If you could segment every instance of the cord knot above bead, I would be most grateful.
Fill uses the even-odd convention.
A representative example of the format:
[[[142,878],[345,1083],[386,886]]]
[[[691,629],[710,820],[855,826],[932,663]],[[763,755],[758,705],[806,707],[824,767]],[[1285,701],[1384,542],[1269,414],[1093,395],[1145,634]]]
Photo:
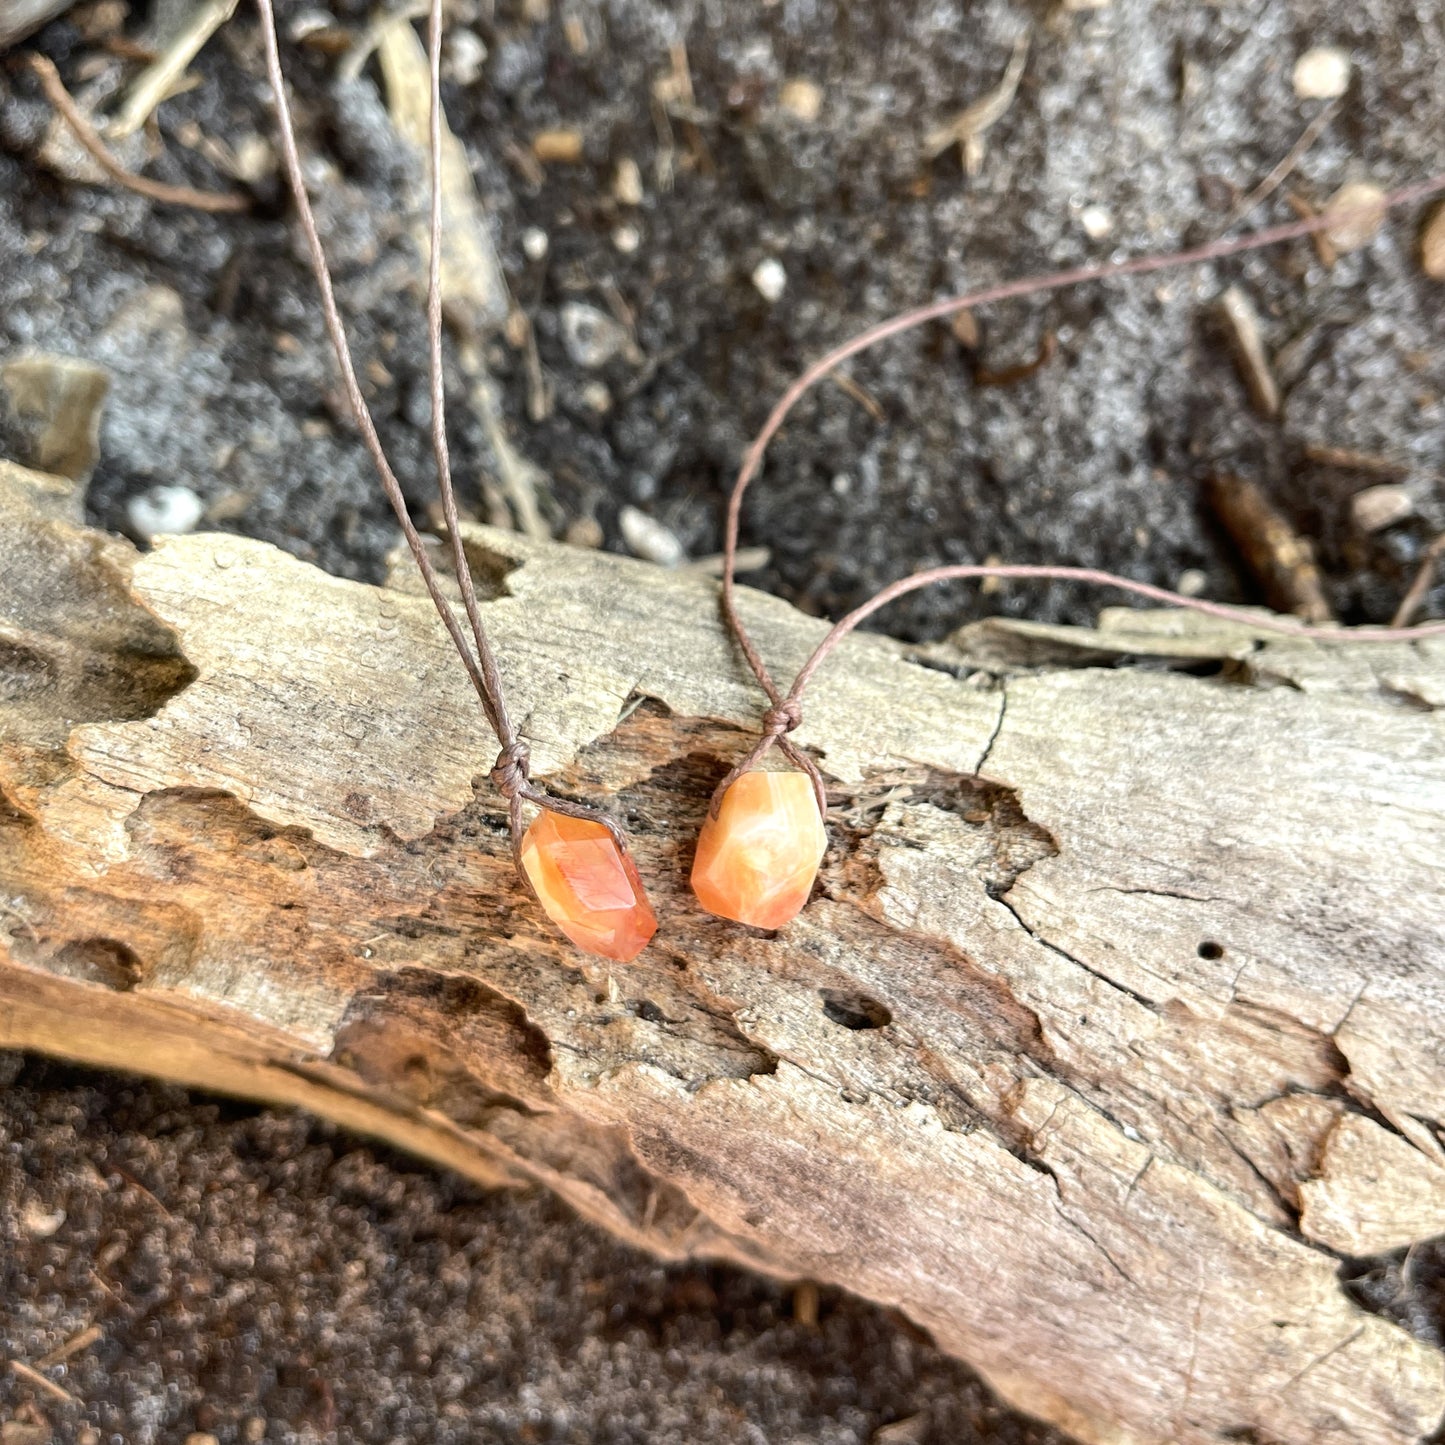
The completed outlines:
[[[491,782],[503,796],[510,799],[525,788],[529,780],[530,749],[525,741],[519,739],[501,748],[490,774]]]
[[[763,735],[767,737],[777,737],[795,730],[801,723],[801,704],[796,698],[786,698],[770,708],[763,715]]]

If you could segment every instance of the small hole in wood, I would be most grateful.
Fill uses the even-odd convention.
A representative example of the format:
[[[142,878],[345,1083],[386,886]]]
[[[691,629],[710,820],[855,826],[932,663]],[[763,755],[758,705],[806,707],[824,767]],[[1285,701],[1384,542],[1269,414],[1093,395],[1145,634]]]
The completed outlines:
[[[861,994],[829,989],[820,990],[823,1012],[833,1022],[851,1030],[867,1030],[885,1027],[892,1022],[891,1011],[880,1001]]]
[[[1225,949],[1220,943],[1210,940],[1204,940],[1198,946],[1197,951],[1199,958],[1207,960],[1217,960],[1223,957]]]

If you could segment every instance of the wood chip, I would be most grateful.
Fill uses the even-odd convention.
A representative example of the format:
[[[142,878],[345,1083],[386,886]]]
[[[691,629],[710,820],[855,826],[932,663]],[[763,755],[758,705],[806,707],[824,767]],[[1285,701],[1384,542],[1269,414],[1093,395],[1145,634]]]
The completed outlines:
[[[955,313],[949,323],[951,332],[957,342],[966,349],[972,351],[977,350],[980,343],[980,333],[977,320],[970,310],[965,309]]]
[[[1445,203],[1440,203],[1433,209],[1422,231],[1420,245],[1420,263],[1425,274],[1433,280],[1445,280]]]
[[[535,133],[532,142],[532,153],[536,160],[544,164],[575,164],[581,161],[583,154],[583,137],[579,131],[571,129],[552,129]]]
[[[29,453],[20,459],[42,471],[82,482],[88,480],[99,456],[99,435],[103,404],[111,382],[108,371],[83,360],[50,354],[22,355],[0,367],[0,402],[20,431]]]
[[[615,171],[612,190],[614,199],[621,205],[636,207],[642,203],[644,195],[641,171],[636,161],[630,157],[624,157],[618,161]]]
[[[510,299],[463,146],[443,120],[441,147],[442,236],[441,289],[446,318],[471,341],[504,322],[510,310]],[[376,46],[385,85],[388,111],[399,137],[424,159],[411,200],[412,232],[420,257],[427,257],[429,245],[429,166],[425,161],[430,149],[430,73],[426,51],[411,24],[394,24],[385,29]]]
[[[914,1414],[880,1428],[871,1435],[870,1445],[924,1445],[930,1436],[930,1421],[927,1412]]]
[[[218,28],[234,13],[239,0],[207,0],[189,14],[166,45],[157,60],[135,80],[117,117],[108,130],[110,139],[121,139],[138,131],[161,102],[175,92],[175,87],[191,62]]]
[[[1249,296],[1238,286],[1231,286],[1224,292],[1218,304],[1218,309],[1227,330],[1241,374],[1256,410],[1265,417],[1274,418],[1280,411],[1280,393],[1263,346],[1257,314]]]
[[[1251,573],[1259,583],[1269,605],[1317,624],[1333,620],[1311,543],[1299,535],[1254,482],[1236,476],[1220,475],[1211,478],[1206,491],[1212,510],[1236,546]]]
[[[966,173],[972,177],[978,173],[985,155],[983,136],[1007,111],[1012,104],[1025,68],[1030,44],[1029,32],[1025,31],[1016,39],[1011,57],[1001,79],[995,88],[968,106],[951,121],[931,132],[925,141],[925,150],[932,159],[954,144],[959,145]]]

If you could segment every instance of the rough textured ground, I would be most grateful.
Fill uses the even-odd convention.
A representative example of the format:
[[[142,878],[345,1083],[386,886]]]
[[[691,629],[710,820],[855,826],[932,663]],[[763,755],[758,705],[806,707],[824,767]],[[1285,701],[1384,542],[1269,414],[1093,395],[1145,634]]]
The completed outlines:
[[[70,1406],[8,1373],[0,1376],[0,1419],[25,1423],[35,1408],[60,1442],[89,1438],[119,1445],[179,1441],[198,1430],[224,1441],[576,1442],[580,1445],[852,1445],[893,1420],[919,1416],[916,1442],[1051,1445],[1061,1437],[1002,1412],[976,1380],[897,1319],[825,1291],[815,1327],[796,1320],[791,1293],[726,1268],[663,1268],[582,1226],[544,1196],[487,1195],[307,1119],[190,1097],[181,1091],[0,1056],[10,1086],[0,1102],[0,1354],[32,1362],[94,1324],[101,1336],[48,1376],[83,1402]]]
[[[749,433],[799,364],[850,332],[920,299],[1033,270],[1205,239],[1289,148],[1315,111],[1290,89],[1293,60],[1310,43],[1348,46],[1357,70],[1337,116],[1255,223],[1289,218],[1283,189],[1319,203],[1349,178],[1393,186],[1445,168],[1445,13],[1437,0],[1265,0],[1256,6],[1120,0],[1102,9],[785,0],[770,4],[459,0],[452,17],[488,47],[478,80],[447,89],[516,299],[532,318],[555,407],[529,421],[524,355],[498,339],[489,350],[518,443],[551,479],[545,514],[556,531],[591,516],[613,548],[624,503],[653,512],[697,555],[718,546],[718,501]],[[0,1100],[0,1349],[31,1361],[94,1321],[104,1333],[56,1379],[86,1403],[77,1409],[0,1375],[0,1420],[40,1411],[62,1439],[181,1441],[191,1429],[240,1440],[252,1418],[274,1439],[426,1440],[844,1441],[923,1409],[937,1441],[1044,1439],[996,1411],[966,1374],[877,1312],[826,1297],[817,1331],[791,1322],[788,1293],[721,1271],[658,1269],[609,1245],[542,1200],[482,1196],[322,1128],[125,1082],[30,1065]],[[834,386],[803,405],[750,505],[746,536],[774,549],[761,581],[813,611],[836,611],[918,564],[989,557],[1101,564],[1168,586],[1197,569],[1215,597],[1255,597],[1201,499],[1212,471],[1248,474],[1321,546],[1333,603],[1349,619],[1389,615],[1423,545],[1445,525],[1445,304],[1417,270],[1409,218],[1327,271],[1306,243],[1192,273],[1092,289],[981,315],[983,365],[1001,369],[1032,357],[1046,328],[1058,334],[1058,357],[1029,381],[976,391],[968,357],[942,326],[897,342],[853,368],[883,419]],[[397,533],[335,396],[308,277],[270,179],[250,217],[206,217],[57,178],[33,159],[49,113],[28,75],[0,61],[0,361],[29,347],[86,355],[114,372],[90,515],[119,529],[129,499],[161,480],[184,482],[213,508],[208,524],[261,536],[343,574],[375,578]],[[373,73],[343,100],[332,88],[335,57],[287,43],[324,228],[382,428],[420,517],[431,495],[419,315],[401,191],[406,164],[382,124]],[[194,66],[201,84],[162,107],[152,175],[214,188],[228,183],[196,143],[217,136],[236,148],[268,128],[254,27],[244,8]],[[1230,280],[1255,299],[1286,396],[1279,422],[1252,414],[1210,305]],[[923,136],[995,83],[1023,26],[1034,36],[1021,88],[971,179],[954,153],[928,161]],[[895,632],[935,636],[985,607],[1084,621],[1095,597],[1043,588],[917,597],[886,619]],[[1358,449],[1396,461],[1417,515],[1367,540],[1347,528],[1349,495],[1381,477],[1309,461],[1308,445]],[[104,98],[129,72],[104,50],[94,5],[37,36],[74,88]],[[631,312],[639,350],[590,372],[569,359],[558,317],[569,300]],[[1429,1260],[1370,1267],[1360,1297],[1429,1332],[1441,1311],[1407,1287]],[[466,500],[476,508],[489,457],[479,422],[459,405],[453,439]],[[685,42],[695,99],[664,139],[651,96]],[[517,160],[540,128],[579,130],[583,159],[530,176]],[[787,78],[821,86],[822,109],[810,122],[779,104]],[[748,279],[766,256],[784,265],[787,289],[771,306]],[[639,163],[643,204],[619,206],[611,178],[624,157]],[[1111,214],[1111,234],[1090,240],[1081,219],[1091,205]],[[160,0],[125,23],[133,39],[173,7]],[[526,258],[527,227],[547,233],[546,260]],[[348,0],[332,16],[357,25],[368,7]]]
[[[1445,28],[1438,3],[1156,5],[1134,0],[1068,14],[989,3],[901,7],[792,0],[772,5],[558,4],[547,22],[468,0],[457,11],[490,52],[475,84],[448,86],[448,109],[474,164],[516,299],[532,316],[557,405],[546,421],[526,421],[524,358],[499,341],[492,350],[522,446],[552,477],[553,523],[594,515],[615,547],[623,502],[652,510],[700,554],[718,545],[717,498],[751,429],[799,363],[863,324],[944,292],[1034,270],[1206,238],[1289,148],[1320,104],[1296,99],[1289,80],[1295,57],[1312,42],[1349,46],[1357,69],[1339,113],[1284,187],[1320,203],[1348,178],[1396,185],[1445,168]],[[941,326],[893,343],[853,369],[885,414],[883,423],[834,386],[801,409],[749,511],[748,533],[773,545],[775,564],[760,578],[812,609],[838,609],[920,563],[987,557],[1104,564],[1162,584],[1199,568],[1215,596],[1250,596],[1200,498],[1202,479],[1223,467],[1253,475],[1306,531],[1322,539],[1333,599],[1348,617],[1387,615],[1421,544],[1445,524],[1438,453],[1445,419],[1445,306],[1414,263],[1414,220],[1407,218],[1327,272],[1306,242],[1193,273],[1093,288],[983,315],[983,362],[995,370],[1033,357],[1044,328],[1057,332],[1060,354],[1039,376],[1011,387],[972,389],[968,359]],[[336,571],[375,577],[394,532],[363,455],[337,414],[311,283],[275,207],[241,220],[160,208],[132,195],[68,185],[34,167],[29,153],[48,113],[29,82],[6,77],[0,141],[0,347],[75,350],[118,368],[91,508],[97,521],[120,526],[127,497],[159,480],[183,480],[220,507],[221,525],[265,536]],[[430,495],[419,314],[398,178],[406,168],[379,115],[371,76],[339,106],[328,90],[336,59],[292,45],[286,53],[343,295],[388,444],[419,508]],[[163,106],[157,174],[215,187],[226,181],[185,138],[242,139],[268,129],[255,33],[244,13],[200,57],[201,85]],[[1362,545],[1344,527],[1349,494],[1377,478],[1306,462],[1309,443],[1382,453],[1403,463],[1424,515]],[[1208,303],[1233,279],[1255,299],[1287,393],[1281,422],[1252,414]],[[924,135],[995,83],[1023,26],[1035,36],[1018,99],[993,129],[980,175],[965,177],[955,150],[929,163]],[[635,318],[639,353],[588,372],[571,362],[557,330],[567,300],[608,307],[614,294]],[[696,116],[660,141],[652,94],[685,42]],[[979,605],[961,593],[915,598],[893,614],[894,630],[939,633]],[[547,167],[535,186],[515,160],[540,128],[580,131],[583,161]],[[983,603],[1058,619],[1087,616],[1098,598],[1045,588]],[[183,297],[185,331],[148,332],[141,284],[171,286]],[[468,497],[487,458],[478,424],[458,406],[455,446]],[[72,69],[100,52],[69,21],[52,24],[39,43]],[[823,108],[810,124],[778,103],[787,77],[820,85]],[[748,279],[764,256],[783,263],[788,287],[770,307]],[[639,163],[643,205],[619,207],[610,180],[622,158]],[[1110,213],[1112,234],[1091,241],[1080,220],[1087,205]],[[528,262],[520,239],[533,226],[551,239],[545,261]],[[1256,224],[1293,215],[1279,193],[1250,217]],[[612,240],[619,222],[635,227],[638,249],[623,255]],[[611,403],[599,416],[585,390],[600,379]],[[565,39],[569,19],[588,37],[584,56]],[[116,85],[117,61],[90,83]]]

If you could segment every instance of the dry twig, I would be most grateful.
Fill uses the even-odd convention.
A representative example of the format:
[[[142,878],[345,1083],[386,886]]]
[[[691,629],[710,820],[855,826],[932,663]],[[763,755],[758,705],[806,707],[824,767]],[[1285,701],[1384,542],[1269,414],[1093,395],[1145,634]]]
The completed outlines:
[[[191,62],[218,28],[228,20],[235,10],[238,0],[205,0],[189,17],[153,63],[136,79],[115,121],[110,127],[110,134],[117,139],[132,135],[142,127],[158,105],[175,92],[174,88]]]
[[[55,1365],[88,1348],[102,1337],[103,1331],[98,1325],[92,1325],[73,1336],[37,1361],[37,1366],[42,1369]]]
[[[1394,627],[1407,626],[1433,584],[1438,563],[1445,554],[1445,533],[1442,533],[1428,546],[1422,558],[1421,564],[1390,624]]]
[[[1257,186],[1237,204],[1220,229],[1221,233],[1229,230],[1276,190],[1293,171],[1303,157],[1319,138],[1340,109],[1340,100],[1332,100],[1311,120],[1295,143]]]
[[[78,1403],[75,1396],[31,1367],[13,1358],[9,1363],[9,1368],[15,1375],[66,1404],[71,1405]]]
[[[1257,313],[1247,294],[1237,285],[1228,287],[1219,300],[1218,309],[1226,325],[1241,373],[1254,405],[1261,415],[1271,418],[1278,416],[1281,403],[1279,388],[1270,366],[1260,333]]]
[[[953,144],[959,145],[966,173],[971,177],[978,173],[985,155],[984,133],[1005,114],[1013,102],[1026,64],[1030,43],[1029,33],[1025,30],[1015,41],[1013,52],[1002,77],[996,87],[968,106],[951,121],[930,133],[924,144],[930,158],[936,157]]]
[[[1271,606],[1314,623],[1328,623],[1333,619],[1310,542],[1299,535],[1253,481],[1221,474],[1210,479],[1207,491],[1211,507],[1261,586]]]
[[[249,209],[250,199],[237,193],[214,193],[183,186],[173,186],[138,175],[126,169],[109,150],[66,89],[57,69],[47,57],[32,52],[29,62],[51,104],[69,127],[78,142],[105,172],[119,185],[161,203],[179,205],[214,213],[243,211]]]

